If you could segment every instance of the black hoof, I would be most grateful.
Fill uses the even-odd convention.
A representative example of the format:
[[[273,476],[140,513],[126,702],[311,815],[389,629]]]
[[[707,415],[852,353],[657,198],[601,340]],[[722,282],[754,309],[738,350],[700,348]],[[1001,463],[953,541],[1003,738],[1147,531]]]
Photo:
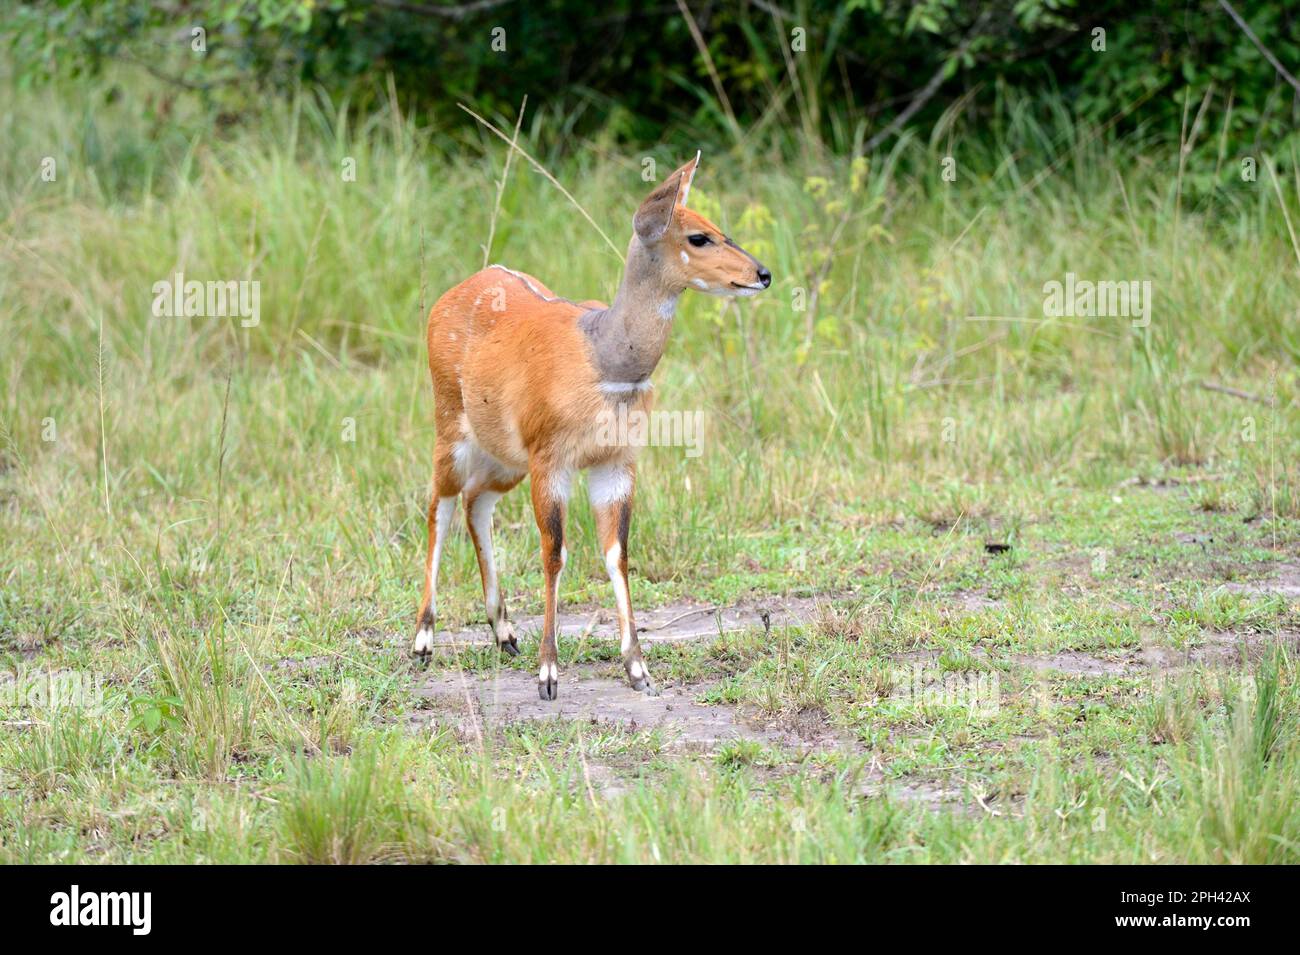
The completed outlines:
[[[552,679],[546,680],[539,680],[538,685],[539,698],[543,701],[550,702],[555,701],[558,697],[558,680]]]
[[[516,641],[513,637],[508,640],[499,644],[501,651],[506,655],[512,657],[518,656],[521,653]]]

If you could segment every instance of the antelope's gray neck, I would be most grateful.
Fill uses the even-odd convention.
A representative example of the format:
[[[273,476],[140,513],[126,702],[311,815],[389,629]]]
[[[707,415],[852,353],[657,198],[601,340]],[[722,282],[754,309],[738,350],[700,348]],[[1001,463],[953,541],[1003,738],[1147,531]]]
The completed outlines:
[[[589,312],[579,317],[579,324],[587,337],[603,386],[609,392],[632,391],[649,387],[649,378],[663,355],[681,289],[673,288],[664,281],[662,263],[659,258],[666,251],[647,247],[634,235],[629,245],[624,275],[614,301],[608,308]]]

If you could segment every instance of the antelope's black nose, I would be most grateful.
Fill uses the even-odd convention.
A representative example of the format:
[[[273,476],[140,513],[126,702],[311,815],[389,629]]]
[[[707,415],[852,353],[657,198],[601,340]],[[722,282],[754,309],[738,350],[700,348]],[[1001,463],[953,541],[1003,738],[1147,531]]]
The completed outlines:
[[[760,282],[761,282],[764,288],[770,287],[772,279],[770,271],[764,267],[759,266],[757,274]]]

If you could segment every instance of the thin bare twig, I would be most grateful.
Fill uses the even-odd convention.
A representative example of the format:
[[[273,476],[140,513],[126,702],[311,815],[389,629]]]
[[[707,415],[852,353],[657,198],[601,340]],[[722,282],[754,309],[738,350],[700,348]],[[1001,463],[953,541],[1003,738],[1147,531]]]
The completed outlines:
[[[457,20],[461,20],[474,14],[483,12],[509,3],[512,0],[476,0],[468,3],[444,6],[410,2],[406,0],[370,0],[376,5],[427,16],[434,16]]]
[[[652,632],[665,629],[677,622],[688,617],[706,613],[713,613],[723,608],[716,606],[709,606],[694,609],[681,613],[662,623],[652,626],[637,626],[637,632]]]
[[[1300,242],[1297,238],[1287,207],[1286,201],[1281,189],[1273,163],[1266,155],[1265,161],[1274,189],[1288,232],[1292,247],[1297,259],[1297,263],[1300,264]]]
[[[1298,92],[1300,92],[1300,83],[1280,62],[1262,42],[1250,27],[1227,0],[1219,0],[1220,5],[1231,17],[1279,74],[1283,78]]]
[[[104,501],[107,518],[111,521],[113,516],[110,499],[105,418],[104,401],[104,326],[102,312],[99,317],[99,332],[97,352],[97,361],[98,401],[101,444],[101,458]]]
[[[1244,400],[1262,404],[1272,407],[1276,404],[1271,398],[1261,396],[1238,389],[1211,382],[1202,381],[1197,383],[1199,387],[1205,390],[1223,394]]]
[[[515,143],[493,124],[463,104],[457,103],[458,107],[467,113],[509,145],[522,156],[540,173],[558,189],[583,216],[623,262],[624,255],[590,215],[572,195],[550,172],[528,153]]]
[[[216,536],[220,539],[222,528],[223,492],[224,482],[224,462],[229,403],[233,373],[233,362],[228,370],[226,383],[219,437],[217,464],[216,525]]]
[[[690,12],[684,0],[676,1],[694,41],[701,54],[713,85],[732,131],[737,140],[742,139],[742,132],[715,66],[714,62],[694,17]]]
[[[964,55],[979,34],[979,30],[989,17],[987,9],[979,18],[952,54],[944,60],[928,81],[911,101],[890,123],[886,128],[872,137],[863,148],[863,153],[869,153],[891,136],[900,130],[937,92],[944,80],[949,64]]]
[[[507,152],[503,172],[499,181],[490,222],[489,234],[485,245],[482,268],[488,268],[495,232],[497,219],[499,214],[504,190],[509,175],[511,163],[516,149],[522,122],[527,102],[527,94],[522,99],[515,126],[513,137],[510,143],[511,149]]]

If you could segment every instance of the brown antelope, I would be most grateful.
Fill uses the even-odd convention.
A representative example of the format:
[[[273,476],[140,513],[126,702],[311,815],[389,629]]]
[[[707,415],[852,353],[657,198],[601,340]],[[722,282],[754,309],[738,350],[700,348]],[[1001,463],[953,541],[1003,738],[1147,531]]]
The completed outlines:
[[[492,514],[498,498],[529,475],[546,589],[538,687],[542,700],[558,698],[556,623],[559,579],[567,557],[564,539],[566,510],[574,471],[586,468],[601,550],[616,598],[623,663],[632,688],[656,693],[637,639],[628,586],[628,537],[635,479],[635,447],[611,444],[597,422],[620,404],[648,414],[652,400],[650,377],[663,353],[679,296],[687,287],[722,296],[753,295],[771,285],[769,270],[686,204],[699,154],[648,195],[635,214],[623,278],[612,305],[556,297],[540,280],[498,265],[489,266],[445,293],[431,308],[426,336],[436,405],[433,493],[429,508],[427,565],[413,653],[428,656],[434,645],[437,573],[459,494],[463,496],[470,536],[476,549],[489,626],[501,651],[515,656],[519,646],[502,597],[492,547]]]

